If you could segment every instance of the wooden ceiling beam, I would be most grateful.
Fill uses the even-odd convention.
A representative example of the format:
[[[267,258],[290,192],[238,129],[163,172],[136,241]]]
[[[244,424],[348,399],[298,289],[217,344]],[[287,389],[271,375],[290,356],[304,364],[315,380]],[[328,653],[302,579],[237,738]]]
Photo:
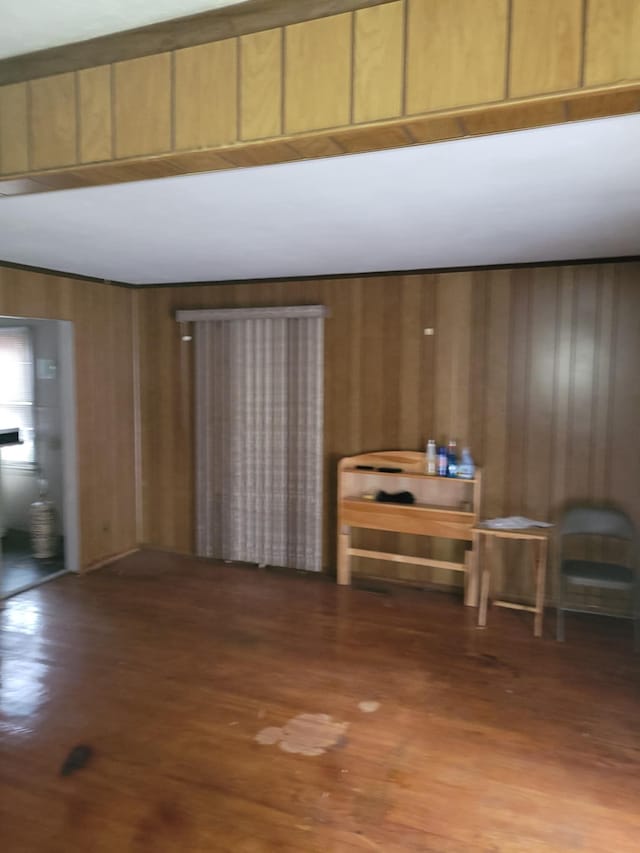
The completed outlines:
[[[14,83],[107,64],[220,40],[387,3],[393,0],[267,0],[246,0],[244,2],[150,25],[0,60],[0,85]]]
[[[214,148],[122,159],[101,163],[38,171],[0,179],[0,197],[118,183],[296,161],[307,159],[405,147],[420,144],[555,125],[575,121],[640,112],[640,82],[606,89],[564,93],[533,100],[521,100],[453,110],[363,125],[288,136],[266,141],[242,142]]]

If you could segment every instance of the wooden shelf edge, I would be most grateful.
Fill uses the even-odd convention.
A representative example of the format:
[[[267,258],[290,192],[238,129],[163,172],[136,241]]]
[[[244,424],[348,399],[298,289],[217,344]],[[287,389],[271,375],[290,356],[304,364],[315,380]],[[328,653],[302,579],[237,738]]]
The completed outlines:
[[[385,477],[401,479],[406,478],[412,478],[443,482],[452,482],[468,484],[474,484],[478,482],[478,478],[447,477],[419,472],[412,472],[408,471],[398,472],[388,472],[376,470],[366,470],[354,468],[344,468],[342,474],[353,474],[367,476]]]
[[[355,505],[359,508],[363,506],[373,506],[377,509],[381,508],[401,509],[405,511],[412,510],[418,512],[441,513],[452,514],[463,516],[465,520],[473,520],[475,517],[473,510],[463,510],[455,506],[435,505],[416,503],[410,504],[379,501],[356,497],[347,497],[342,499],[341,503],[348,505]]]

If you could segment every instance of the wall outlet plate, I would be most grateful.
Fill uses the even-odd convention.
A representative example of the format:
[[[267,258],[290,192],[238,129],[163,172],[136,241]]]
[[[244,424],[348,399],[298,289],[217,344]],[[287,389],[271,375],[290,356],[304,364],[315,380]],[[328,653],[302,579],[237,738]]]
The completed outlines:
[[[36,359],[36,375],[38,380],[50,380],[56,378],[57,368],[56,362],[50,359]]]

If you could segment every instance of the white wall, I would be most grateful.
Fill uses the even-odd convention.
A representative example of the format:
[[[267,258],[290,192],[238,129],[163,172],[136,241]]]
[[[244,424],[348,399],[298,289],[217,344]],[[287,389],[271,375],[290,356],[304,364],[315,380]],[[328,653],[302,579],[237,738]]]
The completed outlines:
[[[2,529],[4,533],[7,529],[28,530],[29,526],[28,522],[30,505],[37,495],[37,484],[33,471],[12,468],[3,464],[2,475],[2,488],[3,492],[2,509]]]
[[[50,497],[56,509],[58,532],[62,533],[63,515],[62,451],[59,376],[57,370],[53,378],[44,378],[38,371],[38,362],[48,361],[58,365],[58,322],[51,320],[13,320],[1,319],[0,325],[30,327],[33,336],[34,362],[36,367],[34,392],[35,406],[36,461],[40,471],[13,468],[4,464],[2,474],[3,500],[3,527],[29,531],[29,506],[38,496],[38,477],[48,480]]]

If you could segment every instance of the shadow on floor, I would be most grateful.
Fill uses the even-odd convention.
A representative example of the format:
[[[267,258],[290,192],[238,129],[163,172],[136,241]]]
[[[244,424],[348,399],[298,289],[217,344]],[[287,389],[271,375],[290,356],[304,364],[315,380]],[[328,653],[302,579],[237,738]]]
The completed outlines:
[[[64,569],[63,541],[61,536],[57,556],[48,560],[38,560],[33,557],[28,533],[14,530],[9,530],[1,542],[2,552],[2,567],[0,571],[0,596],[5,596],[25,586],[37,583],[47,577]]]

